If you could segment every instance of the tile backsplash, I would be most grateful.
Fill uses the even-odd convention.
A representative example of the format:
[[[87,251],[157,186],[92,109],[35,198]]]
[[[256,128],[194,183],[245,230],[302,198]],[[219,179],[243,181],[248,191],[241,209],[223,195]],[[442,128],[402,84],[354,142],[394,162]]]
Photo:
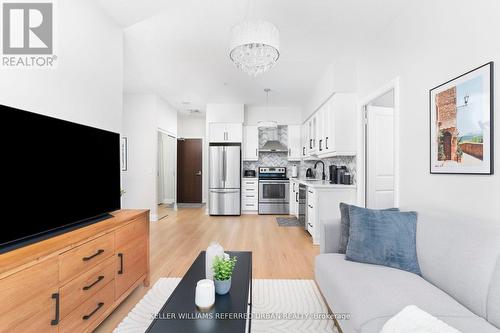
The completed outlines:
[[[303,161],[288,161],[288,157],[286,153],[273,153],[268,152],[264,153],[259,153],[259,161],[243,161],[243,169],[257,170],[255,171],[258,172],[258,167],[287,167],[287,176],[291,178],[291,170],[293,165],[297,165],[299,169],[299,178],[306,178],[306,169],[311,168],[317,180],[321,178],[321,165],[318,165],[318,169],[314,170],[314,165],[317,160]],[[321,159],[325,165],[325,169],[326,179],[329,179],[329,165],[346,166],[353,179],[353,184],[356,184],[356,156],[338,156],[330,158]],[[278,129],[259,129],[259,147],[261,147],[270,139],[279,141],[286,146],[288,145],[288,139],[287,126],[278,126]]]

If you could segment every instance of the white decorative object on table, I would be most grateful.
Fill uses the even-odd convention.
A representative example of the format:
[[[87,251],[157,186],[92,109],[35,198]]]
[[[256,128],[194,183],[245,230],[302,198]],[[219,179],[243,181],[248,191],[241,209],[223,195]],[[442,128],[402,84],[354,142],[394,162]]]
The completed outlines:
[[[223,257],[224,255],[224,250],[222,246],[218,243],[214,242],[212,242],[206,251],[205,263],[206,273],[206,279],[214,280],[213,279],[214,274],[213,271],[213,261],[216,256]]]
[[[197,282],[195,294],[195,302],[196,306],[200,309],[210,309],[214,305],[215,301],[215,289],[214,282],[208,279],[204,279]]]

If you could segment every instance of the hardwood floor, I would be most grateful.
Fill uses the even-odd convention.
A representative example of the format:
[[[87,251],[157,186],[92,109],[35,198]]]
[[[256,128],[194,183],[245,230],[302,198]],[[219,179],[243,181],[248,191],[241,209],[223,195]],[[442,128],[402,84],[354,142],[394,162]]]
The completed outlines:
[[[161,277],[182,277],[199,253],[207,248],[212,241],[217,241],[227,250],[245,250],[253,252],[253,277],[263,279],[313,279],[314,258],[319,252],[319,247],[312,245],[311,237],[301,228],[295,227],[279,227],[274,216],[252,215],[244,215],[240,217],[211,217],[205,214],[205,208],[183,208],[176,211],[170,210],[167,217],[158,222],[151,222],[151,287]],[[94,332],[100,333],[111,332],[142,297],[147,292],[148,288],[140,287],[134,292]]]

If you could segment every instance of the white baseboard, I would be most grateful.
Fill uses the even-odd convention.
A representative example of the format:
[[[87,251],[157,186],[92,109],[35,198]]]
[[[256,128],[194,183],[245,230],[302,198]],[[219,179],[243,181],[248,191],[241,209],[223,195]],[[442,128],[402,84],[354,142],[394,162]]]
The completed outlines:
[[[158,222],[158,216],[159,215],[150,213],[150,221],[156,222],[157,220]]]

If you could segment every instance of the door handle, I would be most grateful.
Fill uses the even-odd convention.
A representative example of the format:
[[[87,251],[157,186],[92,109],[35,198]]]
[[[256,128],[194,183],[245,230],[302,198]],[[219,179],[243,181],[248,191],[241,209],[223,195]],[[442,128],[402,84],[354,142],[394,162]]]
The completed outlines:
[[[325,149],[328,150],[329,149],[328,146],[328,137],[326,137],[325,140]]]
[[[303,156],[305,156],[305,147],[303,147]]]
[[[319,142],[319,151],[322,151],[322,141],[324,140],[320,139]]]
[[[299,202],[298,198],[298,194],[300,193],[296,192],[296,202]]]
[[[118,257],[120,258],[120,268],[118,272],[119,275],[122,275],[124,270],[123,269],[123,253],[118,253]]]
[[[60,314],[60,295],[59,293],[55,293],[50,297],[53,299],[55,299],[55,319],[51,320],[51,325],[54,326],[58,325],[59,324]]]
[[[310,139],[310,149],[312,149],[312,141],[314,140]]]
[[[202,175],[202,171],[198,170],[200,171],[195,172],[196,177],[197,176],[201,176]]]

